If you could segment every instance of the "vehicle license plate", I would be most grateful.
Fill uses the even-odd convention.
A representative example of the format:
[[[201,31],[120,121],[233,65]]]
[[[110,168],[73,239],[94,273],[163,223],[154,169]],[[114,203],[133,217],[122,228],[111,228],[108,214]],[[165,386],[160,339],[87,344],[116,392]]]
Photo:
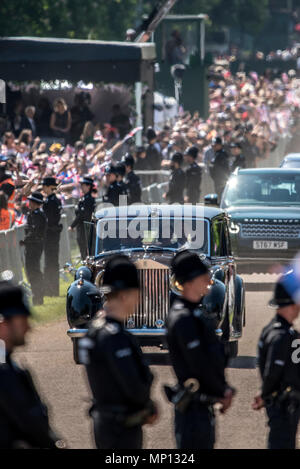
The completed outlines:
[[[275,250],[288,250],[288,242],[280,241],[254,241],[253,244],[253,249],[258,250],[272,249]]]

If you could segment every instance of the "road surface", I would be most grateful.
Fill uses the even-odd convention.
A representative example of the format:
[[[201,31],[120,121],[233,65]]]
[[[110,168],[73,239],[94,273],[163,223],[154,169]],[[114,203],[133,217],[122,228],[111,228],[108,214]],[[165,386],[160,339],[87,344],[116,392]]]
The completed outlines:
[[[67,323],[63,320],[46,326],[39,326],[30,333],[27,346],[15,354],[16,359],[25,366],[29,366],[35,377],[40,391],[50,408],[50,416],[55,428],[66,440],[70,448],[94,448],[92,433],[91,422],[88,416],[88,409],[90,405],[90,395],[86,380],[84,368],[74,364],[70,339],[66,335]],[[266,305],[271,296],[270,292],[247,292],[247,323],[242,341],[240,343],[239,357],[233,360],[227,372],[229,382],[239,390],[232,407],[225,416],[217,415],[217,448],[228,449],[259,449],[265,447],[267,429],[264,412],[256,413],[251,409],[251,402],[259,387],[258,371],[256,367],[256,349],[258,337],[262,328],[274,314],[274,310],[270,309]],[[159,404],[161,415],[159,422],[153,427],[146,427],[144,447],[148,449],[170,449],[175,448],[173,433],[173,422],[172,408],[166,401],[162,392],[162,384],[167,383],[173,384],[174,379],[171,369],[168,365],[157,365],[151,367],[155,376],[154,393],[154,398]]]

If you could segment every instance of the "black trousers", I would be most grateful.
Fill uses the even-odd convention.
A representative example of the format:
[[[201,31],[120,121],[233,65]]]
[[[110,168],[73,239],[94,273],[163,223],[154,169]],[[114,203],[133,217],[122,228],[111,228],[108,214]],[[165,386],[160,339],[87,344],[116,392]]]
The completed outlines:
[[[103,417],[98,413],[93,414],[94,432],[95,441],[97,449],[142,449],[143,441],[143,433],[141,425],[130,428],[125,427],[115,420],[109,418]]]
[[[43,276],[40,265],[41,258],[43,250],[43,244],[39,243],[34,243],[36,244],[27,245],[25,249],[25,268],[28,279],[31,286],[33,303],[35,305],[43,304],[44,291],[44,287]]]
[[[185,413],[175,410],[175,432],[177,448],[180,449],[213,449],[215,442],[215,420],[213,408],[202,405],[198,403],[194,403],[190,405]]]
[[[44,251],[45,257],[44,277],[47,286],[47,290],[45,292],[46,296],[54,297],[59,296],[59,251],[60,233],[47,233]]]
[[[82,260],[85,260],[87,256],[87,242],[84,226],[78,226],[76,235],[77,241],[79,248]]]
[[[268,419],[268,425],[270,429],[268,439],[268,449],[296,449],[296,439],[298,424],[300,416],[300,409],[299,409],[292,413],[288,412],[287,406],[283,406],[271,405],[266,408]]]

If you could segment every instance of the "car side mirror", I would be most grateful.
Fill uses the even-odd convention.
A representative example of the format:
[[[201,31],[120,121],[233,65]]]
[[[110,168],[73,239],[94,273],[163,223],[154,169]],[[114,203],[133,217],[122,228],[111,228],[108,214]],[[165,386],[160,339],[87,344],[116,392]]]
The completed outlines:
[[[205,205],[219,206],[218,205],[218,195],[216,194],[209,194],[204,197],[204,201]]]

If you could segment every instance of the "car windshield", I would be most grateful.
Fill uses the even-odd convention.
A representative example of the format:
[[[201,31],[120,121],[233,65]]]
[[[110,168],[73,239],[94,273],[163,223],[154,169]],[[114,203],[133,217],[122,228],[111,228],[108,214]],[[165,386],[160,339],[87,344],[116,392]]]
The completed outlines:
[[[174,252],[181,248],[183,248],[200,251],[208,255],[208,224],[207,220],[196,218],[145,218],[135,217],[137,218],[103,219],[98,221],[97,230],[96,256],[110,252],[129,250],[173,250]]]
[[[288,160],[283,162],[282,167],[285,168],[300,168],[300,158],[296,160]]]
[[[222,207],[225,208],[232,206],[258,205],[281,206],[300,205],[300,171],[299,174],[273,173],[263,173],[241,174],[232,176],[228,182],[223,196]]]

